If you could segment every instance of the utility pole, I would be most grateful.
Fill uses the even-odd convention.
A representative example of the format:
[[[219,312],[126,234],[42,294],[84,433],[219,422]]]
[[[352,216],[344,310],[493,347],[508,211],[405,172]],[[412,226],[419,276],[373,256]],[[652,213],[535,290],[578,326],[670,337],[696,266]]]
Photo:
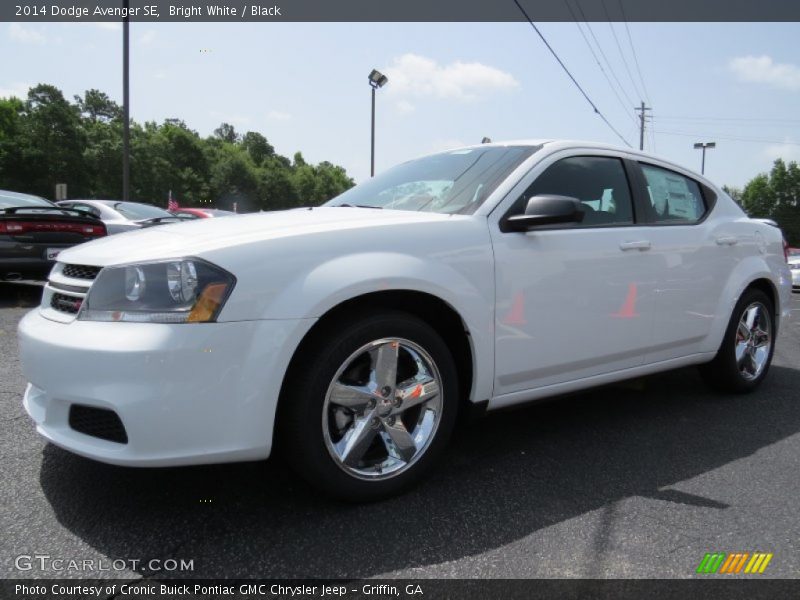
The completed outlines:
[[[715,148],[715,142],[701,142],[693,144],[695,149],[702,149],[701,170],[701,174],[704,174],[705,158],[706,153],[706,149],[711,149]]]
[[[123,20],[123,157],[123,181],[122,200],[127,202],[130,198],[130,114],[129,91],[129,20],[128,16],[129,0],[124,0],[125,16]]]
[[[646,112],[652,109],[645,106],[645,102],[641,101],[640,107],[636,107],[634,111],[640,112],[640,145],[639,149],[642,150],[644,149],[644,141]]]

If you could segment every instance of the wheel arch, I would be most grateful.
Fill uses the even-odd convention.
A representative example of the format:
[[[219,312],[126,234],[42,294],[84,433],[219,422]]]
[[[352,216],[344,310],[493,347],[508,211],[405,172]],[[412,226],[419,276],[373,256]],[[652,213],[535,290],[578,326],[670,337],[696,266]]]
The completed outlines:
[[[737,269],[730,278],[720,298],[716,313],[715,323],[706,339],[705,352],[717,352],[722,343],[724,334],[730,321],[732,313],[741,296],[749,289],[760,289],[772,300],[775,311],[775,326],[777,334],[780,321],[781,301],[780,292],[766,262],[755,257],[750,257],[739,264]]]
[[[473,403],[484,399],[474,397],[477,368],[473,337],[464,318],[452,305],[441,298],[430,293],[407,289],[393,289],[371,292],[352,297],[332,307],[324,313],[303,337],[294,352],[284,375],[277,407],[275,428],[279,427],[282,400],[287,383],[297,372],[304,356],[316,342],[327,335],[335,325],[347,319],[354,318],[366,310],[387,310],[403,312],[421,319],[439,334],[451,350],[458,371],[459,399],[462,408],[470,408]]]

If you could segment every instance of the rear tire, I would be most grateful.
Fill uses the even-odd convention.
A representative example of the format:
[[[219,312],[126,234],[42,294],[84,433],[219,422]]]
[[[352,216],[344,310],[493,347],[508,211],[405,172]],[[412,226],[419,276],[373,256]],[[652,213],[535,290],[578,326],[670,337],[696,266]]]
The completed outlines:
[[[283,454],[293,469],[313,486],[332,496],[349,501],[372,501],[396,494],[418,482],[433,465],[445,449],[455,425],[459,402],[456,366],[448,347],[435,330],[418,318],[399,311],[382,311],[364,314],[342,323],[332,323],[314,337],[295,360],[283,388],[277,425],[278,440]]]
[[[706,382],[713,388],[723,392],[746,393],[755,390],[767,375],[774,352],[775,340],[775,312],[773,302],[763,291],[752,288],[745,291],[735,306],[721,345],[715,358],[710,362],[700,367],[701,374]]]

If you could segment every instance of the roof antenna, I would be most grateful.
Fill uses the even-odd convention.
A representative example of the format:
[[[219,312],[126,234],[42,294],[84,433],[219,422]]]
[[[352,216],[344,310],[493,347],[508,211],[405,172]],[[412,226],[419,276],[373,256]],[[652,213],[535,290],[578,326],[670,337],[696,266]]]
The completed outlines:
[[[493,141],[488,137],[483,137],[481,141],[482,145],[483,144],[491,143]]]

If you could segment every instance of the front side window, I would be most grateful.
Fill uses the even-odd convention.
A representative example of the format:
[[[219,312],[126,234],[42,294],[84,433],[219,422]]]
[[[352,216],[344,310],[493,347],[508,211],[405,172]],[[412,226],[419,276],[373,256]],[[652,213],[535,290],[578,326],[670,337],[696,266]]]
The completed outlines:
[[[508,175],[541,146],[487,146],[452,151],[434,155],[403,163],[349,190],[328,202],[325,206],[362,206],[376,208],[457,214],[472,214]]]
[[[645,164],[640,164],[646,181],[653,220],[657,223],[694,223],[700,220],[707,211],[699,185],[693,180],[672,171]]]
[[[581,156],[561,159],[549,167],[531,184],[515,207],[515,213],[523,213],[528,200],[535,195],[551,194],[577,198],[584,208],[584,218],[579,226],[600,226],[632,224],[634,220],[631,193],[624,167],[620,159],[611,157]]]

